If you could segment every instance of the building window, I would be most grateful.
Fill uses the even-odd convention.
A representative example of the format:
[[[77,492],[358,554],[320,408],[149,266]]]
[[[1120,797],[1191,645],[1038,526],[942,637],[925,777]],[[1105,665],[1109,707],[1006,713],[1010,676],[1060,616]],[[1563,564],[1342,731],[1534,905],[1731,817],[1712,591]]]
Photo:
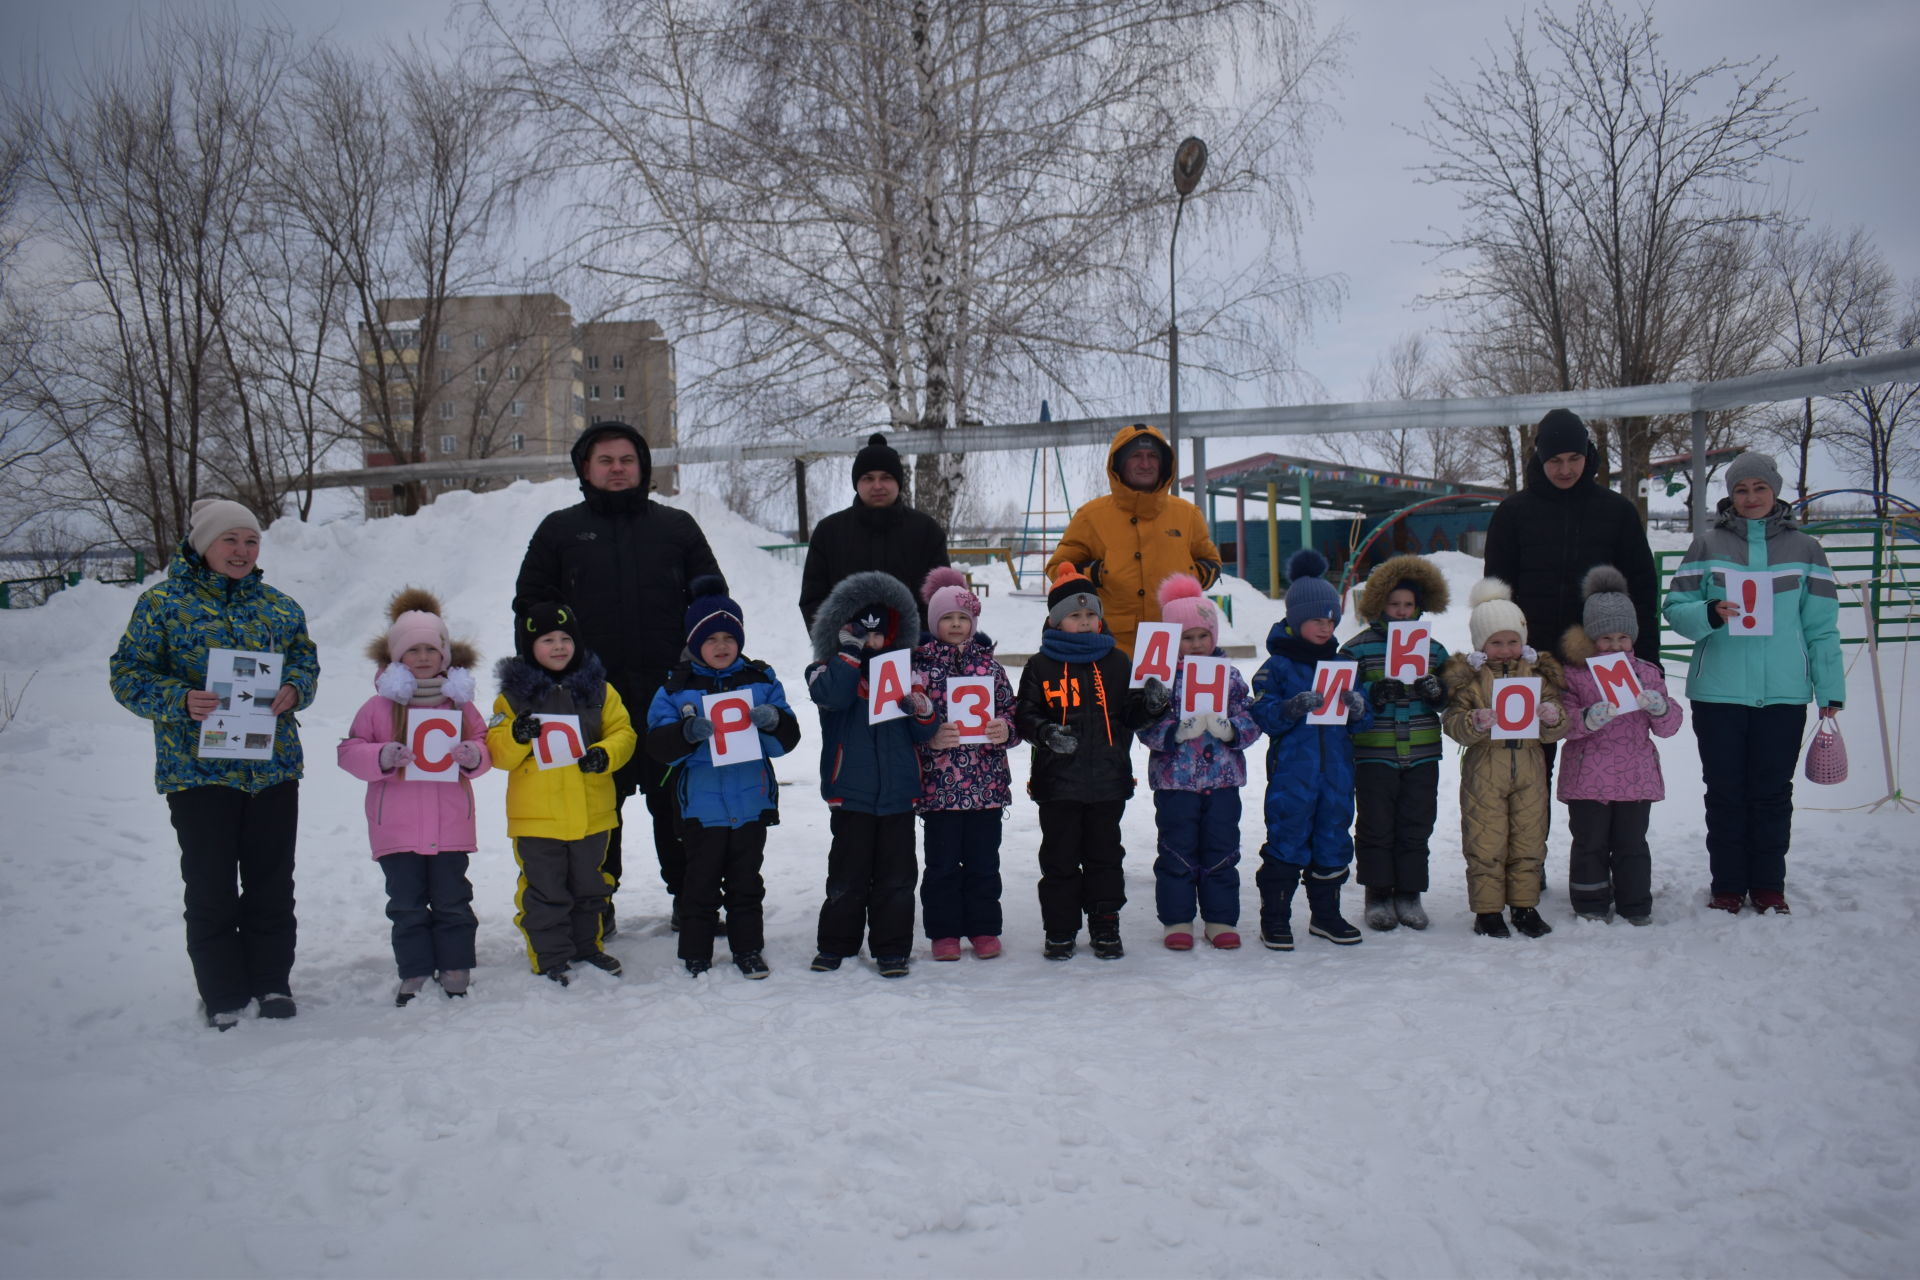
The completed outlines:
[[[521,400],[514,400],[510,402],[509,411],[510,416],[514,418],[521,418],[525,416],[525,402]]]
[[[439,482],[439,486],[444,490],[449,490],[454,488],[461,482],[453,477],[442,477]]]
[[[588,389],[588,399],[596,401],[601,400],[601,386],[598,384],[591,384]]]
[[[583,415],[585,411],[585,402],[583,397],[579,395],[572,396],[574,413]]]
[[[449,368],[442,366],[439,371],[438,379],[439,385],[445,386],[449,384],[453,377],[453,371]]]
[[[477,382],[484,384],[488,378],[488,366],[482,365],[476,367],[475,377]]]
[[[455,452],[457,445],[457,438],[450,434],[444,434],[439,437],[439,448],[441,453],[448,454]]]
[[[598,355],[587,355],[585,359],[586,368],[591,371],[597,371],[600,367],[600,359]]]
[[[437,335],[437,343],[438,349],[444,351],[451,350],[452,346],[451,334],[442,332]]]
[[[625,384],[614,384],[612,399],[616,401],[624,400],[625,396]]]
[[[438,412],[441,420],[451,420],[454,416],[455,405],[449,400],[441,400],[438,405]]]
[[[510,383],[517,384],[521,378],[521,366],[517,365],[509,365],[507,371],[507,376]]]
[[[472,346],[476,349],[484,349],[486,342],[484,331],[475,331],[472,335]]]
[[[611,367],[616,370],[620,370],[624,369],[624,353],[614,353],[611,358]]]
[[[391,513],[391,503],[386,501],[377,501],[369,504],[369,518],[375,519],[388,517]]]
[[[526,444],[526,437],[524,433],[512,433],[509,438],[509,447],[512,452],[524,452]]]

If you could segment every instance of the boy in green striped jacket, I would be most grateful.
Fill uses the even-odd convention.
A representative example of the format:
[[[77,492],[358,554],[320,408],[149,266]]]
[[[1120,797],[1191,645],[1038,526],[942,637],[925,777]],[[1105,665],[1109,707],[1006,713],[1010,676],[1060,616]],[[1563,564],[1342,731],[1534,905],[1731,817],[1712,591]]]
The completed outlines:
[[[1372,570],[1359,597],[1357,613],[1370,625],[1340,648],[1341,656],[1359,663],[1359,687],[1374,708],[1373,726],[1353,735],[1357,820],[1355,830],[1357,877],[1365,892],[1366,922],[1371,929],[1388,931],[1400,924],[1423,930],[1429,921],[1420,900],[1428,885],[1429,838],[1435,824],[1442,741],[1440,714],[1446,699],[1436,674],[1450,656],[1437,640],[1431,641],[1426,674],[1413,682],[1387,678],[1388,624],[1446,610],[1449,597],[1444,575],[1426,558],[1409,554],[1389,558]]]

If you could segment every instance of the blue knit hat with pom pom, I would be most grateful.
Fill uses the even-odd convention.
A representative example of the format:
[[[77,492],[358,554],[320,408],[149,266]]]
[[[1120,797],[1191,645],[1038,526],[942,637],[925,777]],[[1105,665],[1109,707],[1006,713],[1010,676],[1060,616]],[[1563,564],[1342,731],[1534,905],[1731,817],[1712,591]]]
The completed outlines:
[[[1285,595],[1286,623],[1297,636],[1303,622],[1315,619],[1327,619],[1338,625],[1342,617],[1340,592],[1323,577],[1328,567],[1328,559],[1309,546],[1296,552],[1287,563],[1289,585]]]
[[[724,632],[733,635],[740,646],[744,649],[744,622],[743,611],[738,603],[727,595],[727,583],[717,575],[704,575],[693,580],[689,587],[693,599],[685,616],[688,651],[696,656],[707,638],[716,633]]]

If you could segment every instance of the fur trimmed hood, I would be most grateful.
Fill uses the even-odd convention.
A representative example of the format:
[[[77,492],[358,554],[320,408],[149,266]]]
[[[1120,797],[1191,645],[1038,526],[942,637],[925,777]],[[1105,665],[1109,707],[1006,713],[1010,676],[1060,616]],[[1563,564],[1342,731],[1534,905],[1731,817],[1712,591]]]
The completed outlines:
[[[578,706],[596,706],[603,702],[607,680],[605,668],[597,656],[590,651],[582,650],[576,665],[556,680],[554,674],[537,665],[517,657],[502,658],[495,666],[495,676],[499,691],[517,705],[524,706],[538,701],[549,688],[556,686],[565,689]]]
[[[1586,660],[1596,654],[1596,649],[1590,637],[1582,624],[1576,622],[1563,633],[1559,646],[1559,651],[1567,663],[1577,667],[1584,666]]]
[[[833,587],[815,614],[809,633],[814,661],[827,661],[838,649],[838,633],[862,606],[874,603],[883,604],[890,612],[886,649],[913,648],[919,644],[921,633],[918,605],[904,584],[892,575],[883,571],[871,570],[851,574]]]
[[[1403,581],[1411,581],[1417,586],[1422,614],[1430,615],[1444,613],[1450,604],[1450,594],[1444,574],[1427,558],[1414,554],[1400,554],[1383,561],[1370,572],[1357,603],[1357,610],[1361,618],[1373,623],[1383,617],[1388,596]]]

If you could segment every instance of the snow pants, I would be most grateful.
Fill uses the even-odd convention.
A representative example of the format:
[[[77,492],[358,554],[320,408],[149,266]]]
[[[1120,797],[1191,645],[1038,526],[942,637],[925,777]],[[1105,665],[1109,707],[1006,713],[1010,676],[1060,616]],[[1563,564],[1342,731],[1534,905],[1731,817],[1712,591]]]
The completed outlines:
[[[1326,782],[1313,787],[1304,797],[1290,797],[1291,802],[1279,807],[1274,803],[1271,783],[1265,808],[1267,831],[1265,856],[1290,864],[1326,869],[1348,867],[1354,859],[1354,843],[1351,832],[1354,819],[1354,796],[1351,789]]]
[[[1541,894],[1549,804],[1544,762],[1537,741],[1497,741],[1469,747],[1462,760],[1460,796],[1463,847],[1470,909],[1477,914],[1499,913],[1505,907],[1537,907]]]
[[[1002,931],[1000,852],[1004,810],[999,807],[975,810],[937,810],[924,812],[924,868],[920,888],[924,933],[929,939],[989,936],[998,937]]]
[[[467,852],[440,852],[429,856],[414,852],[394,852],[378,858],[388,892],[387,915],[392,924],[391,938],[399,978],[423,978],[448,970],[471,970],[476,964],[475,942],[478,922],[472,906],[473,891],[467,875],[470,859]]]
[[[859,954],[864,931],[872,958],[907,956],[911,953],[917,869],[912,812],[879,815],[838,808],[832,812],[825,899],[818,919],[817,948],[822,955],[845,957]]]
[[[1567,804],[1572,841],[1568,885],[1569,902],[1577,913],[1603,914],[1616,908],[1627,917],[1641,917],[1651,914],[1651,860],[1647,837],[1652,801],[1569,800]]]
[[[530,966],[539,974],[601,949],[602,912],[613,885],[603,868],[610,833],[602,832],[571,841],[540,837],[515,837],[513,844],[520,872],[516,898],[516,922],[526,941]]]
[[[681,845],[685,852],[683,879],[677,901],[681,918],[677,955],[681,959],[711,962],[720,909],[726,907],[730,948],[735,958],[764,950],[764,883],[762,875],[766,827],[757,821],[732,828],[691,823],[683,825]]]
[[[670,900],[679,897],[685,872],[686,852],[681,836],[677,802],[665,768],[641,750],[627,766],[615,775],[618,810],[623,813],[626,800],[637,790],[642,793],[650,819],[654,848],[661,878]],[[622,882],[624,873],[624,841],[625,817],[609,834],[607,854],[603,867],[613,886],[607,898],[607,915],[612,916],[612,895]]]
[[[166,794],[171,820],[180,844],[187,948],[201,999],[208,1014],[237,1011],[262,994],[291,993],[289,982],[295,949],[294,870],[298,809],[298,782],[289,780],[254,793],[223,786],[194,787]]]
[[[1791,835],[1793,778],[1808,712],[1805,704],[1754,707],[1694,700],[1690,703],[1705,785],[1706,839],[1714,894],[1742,895],[1756,890],[1784,892],[1785,866]]]
[[[1157,856],[1154,864],[1156,912],[1162,925],[1185,923],[1198,919],[1211,924],[1238,925],[1241,798],[1239,789],[1227,787],[1203,792],[1165,789],[1154,793],[1157,833]]]
[[[1356,807],[1355,842],[1357,882],[1366,887],[1401,893],[1425,893],[1429,888],[1429,840],[1436,821],[1439,761],[1402,768],[1376,763],[1360,763],[1356,768]]]
[[[1117,914],[1125,904],[1123,860],[1125,855],[1120,829],[1126,799],[1087,803],[1068,800],[1049,800],[1038,805],[1041,833],[1038,893],[1045,936],[1063,940],[1077,937],[1084,914]]]

